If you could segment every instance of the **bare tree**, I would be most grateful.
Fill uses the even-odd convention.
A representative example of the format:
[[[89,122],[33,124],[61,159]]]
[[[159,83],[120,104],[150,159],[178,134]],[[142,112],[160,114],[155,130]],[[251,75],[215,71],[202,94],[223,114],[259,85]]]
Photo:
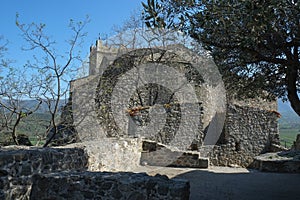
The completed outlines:
[[[87,57],[82,63],[77,72],[76,77],[77,79],[85,77],[89,75],[89,60]]]
[[[7,42],[8,41],[4,40],[4,37],[0,35],[0,72],[1,72],[3,68],[7,65],[7,61],[3,59],[3,56],[4,54],[7,50],[6,45],[7,47]],[[0,79],[4,77],[0,75]]]
[[[61,100],[67,97],[68,93],[69,82],[74,73],[82,61],[80,54],[81,54],[79,46],[83,43],[83,39],[87,34],[83,32],[84,28],[89,21],[88,17],[82,22],[75,22],[71,19],[70,22],[69,27],[72,33],[71,39],[66,41],[67,50],[66,53],[59,54],[59,47],[56,46],[56,42],[49,37],[45,32],[46,25],[33,23],[29,24],[21,24],[18,20],[18,15],[17,17],[16,24],[22,33],[23,38],[27,41],[28,45],[23,50],[32,51],[39,50],[39,54],[34,56],[32,61],[28,61],[27,66],[33,70],[36,75],[36,84],[39,89],[37,98],[46,103],[51,117],[46,133],[49,134],[51,130],[51,137],[45,142],[44,147],[48,146],[51,141],[58,132],[58,128],[59,122],[58,117]]]
[[[7,45],[7,41],[5,41],[3,36],[0,36],[0,57],[2,57],[4,52],[7,50],[6,45]]]
[[[40,101],[35,101],[34,104],[28,105],[24,104],[24,99],[29,100],[33,92],[32,86],[23,74],[25,70],[20,71],[8,65],[5,65],[5,72],[2,74],[6,75],[0,80],[0,104],[1,126],[0,130],[2,133],[7,132],[11,134],[13,141],[16,145],[25,144],[21,139],[17,133],[17,129],[20,124],[23,120],[37,111],[42,102]],[[30,143],[28,139],[27,144]]]
[[[182,32],[176,30],[160,28],[153,28],[145,26],[144,20],[141,14],[137,12],[133,12],[130,17],[130,18],[123,22],[122,26],[114,26],[112,30],[112,36],[104,40],[107,46],[119,49],[122,51],[129,51],[138,48],[161,48],[176,44],[184,44],[187,46],[191,46],[192,40],[184,35]],[[196,45],[199,46],[199,44]]]

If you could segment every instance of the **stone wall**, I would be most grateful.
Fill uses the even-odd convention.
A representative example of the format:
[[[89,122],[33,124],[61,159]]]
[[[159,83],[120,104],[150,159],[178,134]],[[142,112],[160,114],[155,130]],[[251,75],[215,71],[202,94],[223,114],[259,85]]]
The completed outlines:
[[[195,133],[195,143],[202,144],[203,130],[208,127],[211,120],[217,116],[224,119],[225,103],[225,92],[222,86],[222,81],[217,78],[213,71],[214,65],[213,61],[209,58],[197,55],[180,45],[171,46],[166,49],[140,49],[125,53],[116,53],[114,49],[111,54],[115,56],[120,55],[114,61],[110,61],[111,65],[107,66],[103,66],[102,57],[106,57],[106,55],[109,50],[97,41],[97,45],[91,48],[91,59],[95,60],[90,62],[92,71],[100,67],[99,73],[91,73],[88,77],[75,80],[71,82],[72,104],[72,110],[74,117],[74,123],[81,141],[98,140],[107,136],[121,136],[130,135],[133,129],[129,128],[129,121],[133,120],[135,124],[141,123],[148,124],[147,120],[141,120],[136,117],[132,117],[122,124],[116,124],[116,116],[112,116],[112,107],[120,107],[120,105],[110,103],[111,95],[118,80],[122,75],[138,66],[148,63],[159,62],[166,66],[174,68],[181,74],[187,75],[184,80],[188,80],[190,85],[195,88],[195,93],[197,97],[198,113],[180,111],[177,105],[183,106],[184,103],[189,103],[188,94],[179,98],[166,88],[152,84],[142,84],[134,85],[138,88],[131,94],[132,88],[128,85],[123,85],[124,91],[128,91],[130,100],[127,109],[138,107],[143,104],[152,107],[141,111],[147,116],[155,106],[160,106],[165,108],[168,122],[158,134],[154,135],[148,134],[149,138],[167,144],[173,139],[175,134],[179,127],[179,120],[194,114],[199,115],[204,109],[205,115],[199,116],[195,116],[199,121],[199,126],[191,129],[199,129]],[[167,82],[174,82],[174,77],[170,78],[166,76]],[[186,145],[178,144],[173,144],[180,148],[186,148]],[[178,78],[177,84],[181,85],[182,80]],[[119,115],[125,115],[125,107],[122,114],[120,111]],[[114,56],[110,56],[106,59],[110,60]],[[143,98],[143,103],[139,102],[141,97]],[[96,117],[96,111],[99,117]],[[219,115],[215,114],[219,111]],[[184,143],[183,139],[180,143]],[[152,101],[147,101],[152,98]]]
[[[179,151],[155,142],[145,141],[143,143],[143,150],[141,160],[142,164],[165,166],[205,167],[204,163],[209,161],[209,165],[222,166],[228,166],[251,167],[254,157],[266,152],[272,152],[274,149],[281,150],[279,142],[278,123],[277,125],[278,116],[275,102],[270,102],[256,99],[255,102],[248,103],[247,101],[241,102],[234,100],[228,101],[226,119],[223,131],[216,145],[202,145],[200,148],[191,146],[190,151]]]
[[[96,88],[99,80],[99,76],[93,75],[95,76],[89,76],[84,78],[78,79],[75,81],[71,81],[70,86],[70,91],[72,98],[72,113],[73,117],[74,125],[78,134],[78,138],[82,141],[90,141],[97,140],[107,137],[103,130],[97,117],[95,105],[96,92]]]
[[[88,156],[88,171],[129,171],[133,169],[139,165],[140,161],[141,154],[142,148],[142,140],[138,138],[125,139],[119,138],[120,139],[112,138],[103,138],[102,140],[96,141],[88,141],[80,144],[76,144],[73,146],[81,146],[85,151]]]
[[[107,57],[111,64],[103,66],[101,55],[97,61],[91,68],[100,67],[101,73],[73,81],[71,85],[74,121],[79,137],[83,141],[101,140],[108,137],[141,137],[170,146],[180,151],[193,150],[202,157],[206,157],[210,159],[212,165],[230,166],[235,165],[246,167],[250,165],[254,157],[262,153],[273,150],[275,145],[279,145],[279,137],[277,123],[277,102],[256,98],[239,100],[227,97],[220,75],[215,68],[213,61],[210,57],[196,55],[186,48],[179,45],[174,45],[163,49],[139,49],[118,55],[114,49],[111,53],[117,58],[112,61],[113,57]],[[189,104],[181,100],[168,88],[162,85],[146,82],[148,76],[152,75],[156,81],[154,74],[163,66],[169,66],[184,75],[188,83],[193,86],[198,101]],[[191,111],[184,113],[182,108],[190,106],[186,105],[197,105],[200,112],[196,114]],[[181,78],[167,77],[171,74],[166,74],[166,83],[181,83]],[[95,58],[97,52],[101,54],[102,44],[98,43],[91,52]],[[156,63],[156,67],[143,70],[143,66],[150,63]],[[115,94],[128,99],[119,103]],[[192,127],[187,123],[192,122],[198,123],[198,127]],[[131,84],[119,84],[123,81]],[[106,52],[110,50],[103,47]],[[156,111],[163,111],[162,114]],[[190,145],[194,148],[189,149]],[[185,97],[190,95],[181,95]],[[189,109],[194,111],[198,109]]]
[[[203,142],[204,131],[214,132],[219,131],[218,136],[221,132],[225,114],[225,91],[222,85],[222,81],[215,73],[213,69],[213,61],[208,58],[195,55],[185,47],[179,45],[164,49],[138,49],[127,53],[117,58],[104,72],[99,78],[99,82],[96,91],[96,109],[101,126],[108,137],[125,137],[129,135],[140,136],[184,150],[188,148],[192,142],[200,146]]]
[[[151,177],[145,174],[123,173],[101,173],[98,171],[132,171],[139,165],[142,145],[141,140],[137,139],[108,139],[101,141],[97,141],[73,144],[64,147],[46,148],[22,147],[10,147],[2,148],[0,152],[0,199],[100,199],[184,199],[188,199],[189,195],[189,184],[187,181],[173,180],[161,176]],[[94,171],[89,173],[85,170]]]
[[[213,146],[211,150],[202,149],[202,154],[208,153],[208,156],[212,165],[223,166],[234,166],[236,165],[244,167],[249,167],[253,161],[254,157],[260,154],[271,151],[272,145],[276,144],[279,145],[279,137],[277,119],[278,121],[278,114],[272,110],[263,109],[263,103],[272,108],[273,102],[261,102],[260,107],[253,107],[255,106],[250,107],[243,105],[242,106],[235,103],[229,103],[227,109],[227,114],[223,133],[218,142],[218,144]]]
[[[75,199],[82,200],[80,199],[92,200],[96,199],[109,200],[113,199],[128,200],[147,200],[145,199],[154,200],[154,199],[161,200],[189,200],[189,182],[182,180],[171,180],[164,176],[159,175],[152,177],[142,173],[137,174],[126,172],[121,173],[99,172],[98,173],[92,172],[86,172],[84,173],[71,173],[49,174],[44,175],[40,174],[34,176],[31,194],[30,196],[32,200],[49,199]]]
[[[8,148],[1,148],[0,155],[0,199],[22,199],[26,199],[30,193],[32,182],[31,178],[32,174],[38,173],[40,174],[57,172],[64,171],[85,171],[87,168],[88,160],[86,155],[83,149],[77,148],[50,148],[18,147]]]

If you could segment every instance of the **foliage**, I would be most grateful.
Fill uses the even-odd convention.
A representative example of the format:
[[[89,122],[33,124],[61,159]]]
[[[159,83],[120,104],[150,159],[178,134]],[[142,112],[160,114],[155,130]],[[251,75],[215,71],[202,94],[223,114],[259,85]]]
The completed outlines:
[[[211,0],[185,0],[181,1],[161,0],[148,0],[147,3],[143,3],[144,9],[144,18],[148,26],[153,27],[169,28],[178,29],[185,32],[195,39],[211,52],[224,77],[228,89],[238,90],[238,95],[252,96],[271,94],[271,98],[275,96],[282,98],[288,98],[295,112],[300,116],[300,101],[297,92],[299,92],[299,73],[300,62],[299,57],[300,35],[300,5],[294,0],[221,0],[217,1]]]
[[[282,146],[289,148],[292,146],[297,136],[298,133],[299,135],[299,129],[296,129],[290,128],[288,129],[280,129],[280,139],[281,139],[280,141]]]
[[[16,130],[16,134],[17,136],[22,135],[26,135],[30,140],[32,144],[38,146],[45,143],[46,134],[45,131],[49,125],[49,121],[51,120],[51,116],[49,113],[45,112],[46,113],[41,113],[38,111],[33,113],[25,118],[22,118]],[[0,136],[0,145],[9,145],[16,144],[11,136],[11,131],[2,130]]]

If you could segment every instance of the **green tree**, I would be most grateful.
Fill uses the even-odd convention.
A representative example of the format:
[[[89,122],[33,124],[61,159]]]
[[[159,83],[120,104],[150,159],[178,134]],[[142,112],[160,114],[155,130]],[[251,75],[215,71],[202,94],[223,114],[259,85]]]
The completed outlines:
[[[170,28],[178,29],[186,33],[203,45],[203,47],[210,51],[225,78],[224,79],[228,88],[237,90],[237,96],[243,95],[254,96],[267,94],[281,98],[288,99],[295,112],[300,116],[300,102],[298,94],[300,87],[299,83],[300,67],[299,51],[300,41],[300,6],[297,0],[213,0],[148,0],[147,3],[143,3],[144,11],[144,16],[147,26],[151,27]]]

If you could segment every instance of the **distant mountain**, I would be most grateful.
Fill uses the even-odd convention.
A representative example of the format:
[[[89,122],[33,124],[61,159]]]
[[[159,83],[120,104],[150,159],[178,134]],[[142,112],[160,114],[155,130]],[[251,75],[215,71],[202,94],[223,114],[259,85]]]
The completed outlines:
[[[300,130],[300,117],[295,113],[291,107],[289,102],[283,102],[280,100],[278,100],[278,111],[281,115],[281,117],[279,120],[279,124],[280,128],[296,128]],[[25,107],[30,108],[35,108],[37,104],[37,101],[35,100],[24,100],[20,103]],[[48,108],[47,104],[43,103],[37,111],[37,113],[46,113],[48,112]],[[61,109],[67,102],[67,100],[66,99],[62,99],[59,104],[59,109]]]
[[[36,107],[38,103],[38,101],[36,100],[22,100],[20,103],[21,107],[26,108],[32,109],[36,108]],[[48,112],[48,105],[46,103],[42,103],[37,111],[37,113],[44,113]],[[59,105],[59,109],[64,106],[67,102],[65,99],[61,99],[63,100],[60,100]],[[55,102],[54,101],[53,102],[52,101],[53,107]]]
[[[296,128],[300,129],[300,117],[295,113],[291,107],[289,102],[283,102],[280,100],[278,100],[278,110],[281,115],[281,119],[280,117],[279,122],[280,127],[289,128]]]
[[[292,108],[291,107],[289,102],[282,102],[282,100],[278,100],[278,111],[281,112],[294,112]]]

